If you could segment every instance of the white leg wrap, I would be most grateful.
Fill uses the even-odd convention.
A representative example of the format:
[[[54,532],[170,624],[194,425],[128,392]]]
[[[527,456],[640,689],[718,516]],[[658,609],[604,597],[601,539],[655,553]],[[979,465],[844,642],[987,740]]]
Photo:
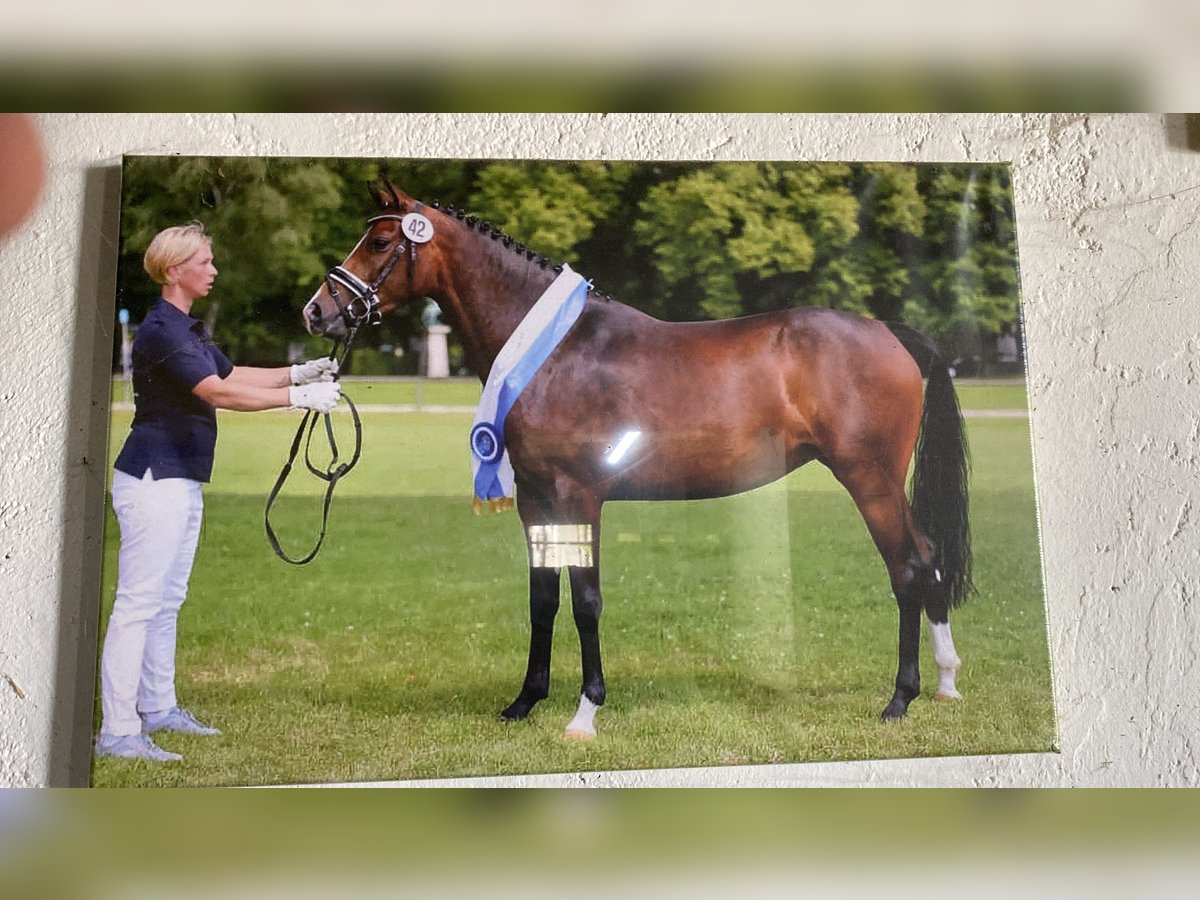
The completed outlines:
[[[961,695],[956,688],[955,680],[957,671],[961,663],[955,649],[949,623],[936,623],[929,621],[929,628],[932,641],[934,657],[939,669],[939,684],[935,699],[942,700],[961,699]]]
[[[565,729],[565,736],[571,738],[593,739],[596,735],[594,723],[594,716],[599,707],[590,701],[586,696],[581,694],[579,707],[574,717]]]
[[[556,568],[571,566],[589,568],[594,566],[592,547],[592,526],[586,523],[575,525],[531,525],[528,530],[528,541],[531,567],[543,567]]]

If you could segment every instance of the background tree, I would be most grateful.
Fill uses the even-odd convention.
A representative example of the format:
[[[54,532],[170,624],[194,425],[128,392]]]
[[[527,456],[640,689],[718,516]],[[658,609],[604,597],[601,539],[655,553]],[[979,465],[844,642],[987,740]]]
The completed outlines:
[[[847,245],[856,232],[857,204],[840,182],[848,170],[841,166],[788,166],[762,163],[749,165],[703,167],[650,187],[639,206],[641,214],[633,229],[637,242],[654,256],[657,280],[668,295],[667,309],[691,310],[695,318],[722,318],[790,304],[799,275],[810,272],[816,259],[818,244],[832,252]]]
[[[348,233],[342,209],[346,183],[334,168],[317,161],[246,158],[149,158],[128,161],[125,168],[120,291],[117,304],[130,310],[134,322],[140,320],[159,294],[142,269],[141,258],[149,241],[161,228],[195,219],[202,221],[213,236],[214,257],[220,274],[213,294],[194,308],[195,314],[206,319],[221,344],[239,363],[270,364],[285,356],[288,338],[295,335],[298,309],[325,271],[324,248],[347,240]]]
[[[208,303],[196,306],[218,341],[238,363],[279,364],[298,343],[308,355],[328,350],[327,343],[305,335],[299,312],[326,272],[353,247],[373,209],[365,183],[387,176],[415,197],[467,209],[546,257],[569,263],[607,293],[659,317],[682,320],[722,318],[800,305],[825,306],[912,324],[940,342],[946,355],[969,360],[989,355],[997,335],[1017,322],[1019,291],[1009,170],[997,165],[914,166],[888,163],[668,163],[513,161],[130,157],[125,167],[119,300],[137,323],[158,294],[141,270],[141,255],[151,236],[163,227],[199,217],[212,233],[220,277]],[[394,354],[370,356],[370,347],[411,349],[420,333],[421,304],[414,304],[378,327],[360,332],[357,371],[397,371]]]
[[[918,170],[928,208],[926,220],[926,241],[912,252],[908,268],[914,273],[914,288],[906,299],[903,312],[906,321],[937,339],[947,357],[962,359],[968,372],[976,359],[986,359],[994,349],[996,336],[1019,325],[1019,278],[1012,193],[1008,169],[1002,166],[954,165]]]
[[[547,163],[496,162],[479,169],[467,204],[474,213],[543,255],[576,265],[579,261],[577,247],[591,237],[597,222],[606,218],[617,202],[624,182],[632,168],[629,164],[579,163],[569,166]]]

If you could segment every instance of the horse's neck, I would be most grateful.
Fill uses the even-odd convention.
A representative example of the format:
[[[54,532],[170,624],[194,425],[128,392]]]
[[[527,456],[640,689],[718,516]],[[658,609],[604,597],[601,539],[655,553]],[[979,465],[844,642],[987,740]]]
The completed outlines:
[[[440,301],[445,311],[458,320],[453,322],[462,340],[470,365],[485,379],[500,351],[527,314],[555,278],[555,273],[521,257],[491,239],[471,234],[463,244],[452,265],[445,296]]]

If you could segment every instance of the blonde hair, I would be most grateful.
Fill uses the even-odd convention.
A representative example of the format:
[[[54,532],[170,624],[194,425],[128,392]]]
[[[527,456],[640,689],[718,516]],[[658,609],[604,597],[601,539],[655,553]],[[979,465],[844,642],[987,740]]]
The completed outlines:
[[[201,222],[193,220],[184,225],[166,228],[155,235],[145,253],[143,263],[146,271],[153,281],[161,285],[173,284],[173,280],[168,273],[171,268],[185,262],[202,249],[211,245],[212,239]]]

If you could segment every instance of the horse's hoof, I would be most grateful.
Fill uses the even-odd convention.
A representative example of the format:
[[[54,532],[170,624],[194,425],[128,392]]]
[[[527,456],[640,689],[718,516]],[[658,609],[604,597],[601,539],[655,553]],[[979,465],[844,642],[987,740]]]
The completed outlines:
[[[940,702],[961,701],[962,697],[961,693],[956,690],[949,691],[939,690],[934,696],[933,700]]]
[[[880,715],[881,722],[897,722],[902,720],[906,717],[907,709],[907,704],[893,700],[888,706]]]
[[[564,738],[568,740],[577,741],[592,741],[596,739],[596,733],[594,729],[586,729],[567,727],[564,732]]]
[[[532,707],[517,700],[499,714],[499,719],[504,722],[514,722],[524,720],[528,715]]]

